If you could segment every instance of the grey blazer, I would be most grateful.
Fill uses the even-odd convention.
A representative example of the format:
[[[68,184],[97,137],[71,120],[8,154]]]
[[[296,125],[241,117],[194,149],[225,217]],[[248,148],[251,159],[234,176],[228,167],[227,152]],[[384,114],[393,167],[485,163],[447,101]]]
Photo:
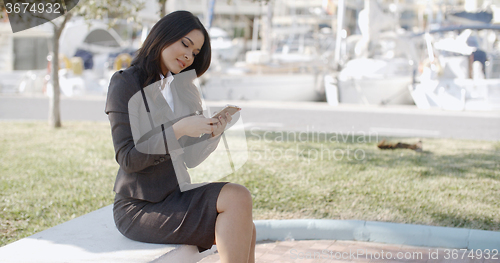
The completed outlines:
[[[160,202],[179,187],[179,179],[186,183],[187,167],[191,168],[196,166],[208,157],[216,148],[221,137],[211,138],[211,134],[196,138],[184,136],[177,141],[172,126],[175,122],[198,111],[202,110],[199,94],[195,86],[190,82],[174,77],[171,87],[174,99],[183,103],[175,103],[175,114],[170,108],[160,91],[158,82],[144,88],[147,102],[154,126],[159,127],[163,124],[164,129],[154,129],[158,131],[152,135],[150,119],[142,101],[141,88],[145,79],[145,75],[133,65],[129,69],[117,71],[111,78],[106,101],[105,111],[110,122],[116,162],[120,165],[113,190],[121,195],[152,202]],[[179,95],[179,89],[188,90],[192,98],[194,93],[195,100],[188,101]]]

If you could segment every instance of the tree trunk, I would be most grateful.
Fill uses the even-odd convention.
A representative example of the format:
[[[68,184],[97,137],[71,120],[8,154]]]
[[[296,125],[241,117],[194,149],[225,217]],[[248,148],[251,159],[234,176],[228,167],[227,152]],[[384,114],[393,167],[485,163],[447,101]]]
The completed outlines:
[[[165,11],[166,5],[167,0],[162,0],[164,1],[160,1],[160,18],[164,17],[166,14],[166,9]]]
[[[49,125],[54,128],[58,128],[61,127],[60,108],[60,93],[59,74],[58,75],[59,68],[59,39],[60,35],[58,33],[59,28],[54,25],[53,46],[53,55],[51,63],[51,69],[52,91],[52,95],[49,101]]]
[[[61,34],[66,24],[72,17],[72,13],[67,12],[64,16],[64,19],[60,25],[58,26],[54,23],[53,46],[53,56],[51,64],[51,76],[53,92],[52,91],[53,96],[49,100],[49,125],[54,128],[58,128],[61,127],[60,106],[60,95],[59,70],[59,42]]]

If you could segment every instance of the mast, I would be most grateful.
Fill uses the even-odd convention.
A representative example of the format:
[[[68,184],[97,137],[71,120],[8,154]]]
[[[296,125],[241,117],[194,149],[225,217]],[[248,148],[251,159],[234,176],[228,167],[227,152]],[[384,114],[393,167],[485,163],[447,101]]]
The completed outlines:
[[[344,17],[345,9],[345,0],[338,0],[337,13],[337,24],[336,37],[336,41],[334,57],[334,68],[339,68],[340,66],[340,58],[342,35]]]

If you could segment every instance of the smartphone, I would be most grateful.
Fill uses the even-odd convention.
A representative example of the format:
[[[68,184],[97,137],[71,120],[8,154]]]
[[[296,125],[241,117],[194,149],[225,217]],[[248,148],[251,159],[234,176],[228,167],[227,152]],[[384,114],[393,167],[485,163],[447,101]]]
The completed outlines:
[[[237,112],[241,110],[241,108],[237,106],[228,104],[220,111],[216,113],[211,117],[214,118],[219,118],[220,115],[225,116],[226,112],[230,114],[230,115],[234,115]]]

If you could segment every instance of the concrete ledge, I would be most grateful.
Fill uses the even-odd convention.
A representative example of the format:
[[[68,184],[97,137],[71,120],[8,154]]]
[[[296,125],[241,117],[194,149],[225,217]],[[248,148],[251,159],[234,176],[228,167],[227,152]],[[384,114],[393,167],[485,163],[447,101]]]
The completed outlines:
[[[412,246],[469,249],[500,249],[500,232],[456,228],[381,222],[349,220],[305,219],[298,219],[296,220],[259,220],[255,221],[258,241],[269,240],[307,240],[318,239],[362,241],[393,244],[399,244]]]
[[[435,247],[454,248],[468,248],[468,244],[467,242],[470,230],[468,229],[452,228],[421,225],[402,224],[379,222],[366,222],[366,228],[370,237],[369,241],[383,243],[391,243],[415,246]]]
[[[254,221],[257,232],[257,241],[268,240],[275,240],[294,239],[298,240],[317,239],[346,240],[358,240],[364,233],[358,233],[363,227],[365,222],[353,220],[349,221],[339,220],[330,220],[312,219],[308,220],[304,219],[294,219],[290,220],[260,220]]]
[[[500,249],[500,232],[496,232],[480,230],[471,230],[470,233],[468,241],[468,248],[473,249],[491,249],[489,250],[496,249]]]
[[[214,253],[216,247],[199,254],[196,246],[151,244],[133,241],[123,236],[116,228],[113,220],[112,205],[110,205],[36,234],[12,243],[0,248],[0,262],[5,263],[17,262],[32,263],[86,262],[126,263],[131,262],[153,262],[157,263],[168,262],[191,263],[197,262],[204,257]]]

